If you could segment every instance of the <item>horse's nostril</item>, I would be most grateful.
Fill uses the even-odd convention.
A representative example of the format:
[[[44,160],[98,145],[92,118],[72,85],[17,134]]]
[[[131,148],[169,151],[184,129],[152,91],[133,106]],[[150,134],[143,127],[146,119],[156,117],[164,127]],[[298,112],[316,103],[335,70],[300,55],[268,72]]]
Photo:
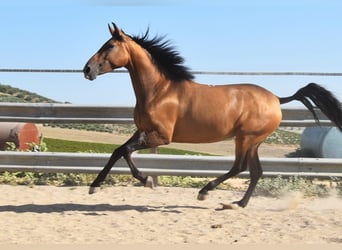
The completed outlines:
[[[85,68],[83,71],[86,75],[87,74],[90,72],[90,67],[88,66],[86,67]]]

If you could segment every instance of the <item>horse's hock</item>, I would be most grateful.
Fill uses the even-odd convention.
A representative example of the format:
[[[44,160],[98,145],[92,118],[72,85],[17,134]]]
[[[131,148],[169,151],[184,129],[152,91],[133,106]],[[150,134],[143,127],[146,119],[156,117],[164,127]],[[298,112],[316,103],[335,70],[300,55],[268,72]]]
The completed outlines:
[[[13,142],[18,150],[23,151],[30,150],[30,144],[34,143],[34,144],[38,145],[40,140],[39,131],[36,125],[32,123],[18,123],[2,122],[0,125],[0,150],[6,150],[8,146],[7,142]]]

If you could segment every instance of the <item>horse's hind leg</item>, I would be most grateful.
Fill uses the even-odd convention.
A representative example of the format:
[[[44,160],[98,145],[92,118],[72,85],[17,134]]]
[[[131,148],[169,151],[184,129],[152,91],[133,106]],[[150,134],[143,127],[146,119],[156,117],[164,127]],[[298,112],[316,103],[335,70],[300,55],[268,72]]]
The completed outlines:
[[[229,172],[221,176],[220,176],[214,180],[209,182],[207,185],[200,190],[197,199],[200,200],[205,200],[208,195],[208,191],[212,190],[218,186],[221,183],[230,178],[235,176],[244,171],[247,169],[247,152],[248,148],[244,146],[243,140],[238,138],[236,138],[236,157],[233,166]]]
[[[212,190],[218,186],[220,184],[226,180],[239,174],[247,169],[247,165],[245,159],[245,157],[238,159],[236,159],[232,168],[229,172],[221,176],[220,176],[214,180],[209,182],[207,185],[200,190],[197,199],[200,200],[205,200],[208,195],[208,191]]]
[[[238,206],[242,207],[245,207],[248,203],[251,196],[256,186],[259,179],[262,175],[262,169],[258,155],[258,148],[261,144],[259,143],[255,145],[248,151],[247,156],[247,160],[249,168],[251,181],[250,182],[249,186],[245,194],[241,200],[233,203],[240,205]]]

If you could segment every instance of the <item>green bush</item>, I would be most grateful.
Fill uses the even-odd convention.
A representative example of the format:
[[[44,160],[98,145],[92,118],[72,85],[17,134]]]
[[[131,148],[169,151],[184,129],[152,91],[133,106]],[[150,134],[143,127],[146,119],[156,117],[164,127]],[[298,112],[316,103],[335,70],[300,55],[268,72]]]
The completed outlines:
[[[97,175],[93,174],[88,174],[66,173],[50,173],[28,172],[6,172],[8,171],[0,173],[0,184],[19,185],[26,185],[30,186],[39,185],[44,185],[67,186],[75,186],[90,185]],[[108,175],[104,183],[103,182],[104,186],[109,185],[115,185],[119,182],[117,178],[112,175]]]
[[[313,180],[296,176],[292,177],[286,178],[279,176],[275,178],[261,178],[258,183],[254,193],[254,195],[260,195],[265,196],[278,197],[290,192],[299,192],[306,197],[318,196],[320,197],[329,196],[329,189],[326,185],[320,184],[316,184]]]
[[[286,131],[279,129],[278,129],[271,134],[271,135],[266,138],[265,143],[274,144],[278,144],[295,145],[299,145],[301,140],[301,135],[297,133]]]

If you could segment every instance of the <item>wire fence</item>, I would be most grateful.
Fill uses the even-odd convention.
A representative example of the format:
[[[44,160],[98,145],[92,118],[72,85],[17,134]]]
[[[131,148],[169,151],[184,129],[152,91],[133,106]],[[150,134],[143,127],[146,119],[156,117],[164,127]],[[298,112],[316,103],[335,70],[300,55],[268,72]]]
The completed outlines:
[[[65,121],[70,122],[102,122],[129,123],[133,121],[131,116],[132,112],[128,106],[124,112],[122,107],[100,107],[78,106],[59,104],[1,104],[0,109],[3,121],[61,122]],[[109,156],[105,154],[63,153],[42,153],[0,152],[0,171],[15,171],[65,172],[78,172],[97,173],[105,163]],[[135,158],[144,174],[155,176],[165,175],[190,176],[194,175],[209,176],[217,176],[226,172],[227,164],[232,164],[234,158],[220,157],[188,156],[136,155]],[[283,175],[288,176],[294,175],[326,178],[335,177],[342,177],[341,159],[327,159],[313,158],[309,159],[299,158],[262,158],[262,163],[264,167],[264,175],[273,176]],[[201,75],[277,76],[328,76],[334,77],[342,76],[342,73],[310,72],[236,72],[214,71],[191,71],[191,73]],[[308,121],[307,115],[298,110],[289,110],[284,117],[289,120],[283,120],[282,126],[308,126],[315,121]],[[82,69],[28,69],[2,68],[0,72],[7,73],[82,73]],[[120,174],[127,174],[131,171],[124,162],[111,171]],[[116,70],[112,73],[127,73],[127,70]],[[293,120],[300,120],[293,124]],[[101,113],[105,117],[99,117]],[[116,109],[115,113],[112,109]],[[305,110],[307,114],[311,115]]]
[[[198,75],[229,75],[252,76],[330,76],[334,77],[338,76],[342,76],[342,73],[336,72],[240,72],[220,71],[189,71],[192,73]],[[25,68],[27,69],[5,68],[1,68],[0,72],[7,73],[83,73],[82,69],[31,69]],[[115,70],[110,73],[128,73],[128,70]]]

